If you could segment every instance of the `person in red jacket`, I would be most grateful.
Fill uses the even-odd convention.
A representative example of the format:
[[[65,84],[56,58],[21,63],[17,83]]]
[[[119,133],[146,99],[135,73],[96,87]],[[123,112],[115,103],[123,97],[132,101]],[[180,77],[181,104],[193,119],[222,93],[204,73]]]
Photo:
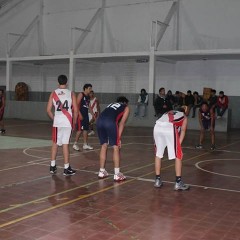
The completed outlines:
[[[220,91],[219,94],[217,101],[217,117],[218,119],[222,117],[228,107],[228,105],[229,101],[227,96],[223,94],[225,93],[222,91]]]

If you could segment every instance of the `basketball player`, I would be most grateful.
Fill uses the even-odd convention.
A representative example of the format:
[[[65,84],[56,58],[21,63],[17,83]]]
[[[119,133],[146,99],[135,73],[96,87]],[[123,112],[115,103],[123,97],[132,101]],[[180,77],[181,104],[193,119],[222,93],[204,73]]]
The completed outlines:
[[[94,135],[96,133],[93,130],[93,125],[96,121],[100,113],[100,107],[98,99],[94,96],[94,91],[92,90],[89,95],[90,99],[90,104],[89,109],[90,109],[92,110],[92,114],[89,110],[89,124],[90,132],[89,131],[88,136]]]
[[[155,166],[156,177],[154,186],[159,189],[163,184],[160,176],[161,172],[161,160],[163,156],[166,146],[168,150],[168,156],[169,160],[175,159],[175,166],[176,180],[174,190],[188,190],[189,186],[183,183],[181,175],[182,175],[182,159],[183,155],[181,145],[184,139],[187,127],[187,118],[185,114],[187,107],[182,108],[177,110],[171,110],[163,114],[156,122],[154,129],[154,138],[156,147]]]
[[[4,91],[3,89],[0,89],[0,124],[1,130],[0,128],[0,133],[5,134],[6,130],[4,128],[4,123],[3,119],[5,106],[5,102]]]
[[[83,92],[79,93],[77,97],[77,103],[79,111],[79,114],[76,126],[76,131],[77,129],[75,140],[73,147],[74,150],[79,151],[80,149],[78,145],[77,144],[81,134],[83,131],[83,149],[86,150],[91,150],[94,148],[88,144],[88,137],[89,123],[89,119],[88,112],[92,113],[92,111],[93,110],[89,109],[90,100],[89,95],[92,90],[92,85],[90,84],[85,84],[83,88]]]
[[[73,175],[77,172],[72,169],[69,163],[69,142],[71,134],[72,128],[72,124],[76,124],[77,117],[78,111],[75,94],[66,88],[67,86],[67,77],[64,75],[60,75],[58,78],[59,87],[50,95],[47,107],[47,112],[49,116],[53,121],[53,130],[52,134],[53,140],[52,146],[51,157],[50,173],[54,174],[57,172],[56,161],[58,146],[63,146],[64,166],[64,170],[63,175],[67,176],[69,175]],[[53,106],[54,108],[54,115],[52,111]]]
[[[214,108],[210,108],[208,104],[205,102],[203,102],[199,110],[198,114],[199,118],[200,130],[200,138],[198,146],[197,144],[196,147],[198,149],[202,149],[202,144],[204,139],[205,133],[208,130],[210,130],[211,142],[211,150],[215,150],[215,113]]]
[[[108,105],[105,110],[101,113],[97,121],[97,131],[101,146],[100,155],[100,169],[98,175],[98,177],[101,179],[108,177],[108,173],[105,169],[105,164],[107,155],[108,145],[112,146],[113,148],[114,175],[114,181],[120,182],[127,178],[120,172],[120,158],[121,138],[129,113],[128,100],[126,97],[122,96],[117,98],[117,101]]]

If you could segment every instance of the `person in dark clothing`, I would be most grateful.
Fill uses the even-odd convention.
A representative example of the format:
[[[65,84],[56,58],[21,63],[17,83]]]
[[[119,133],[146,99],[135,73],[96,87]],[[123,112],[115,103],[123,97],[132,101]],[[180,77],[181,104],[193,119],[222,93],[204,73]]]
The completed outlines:
[[[184,105],[184,101],[183,94],[182,92],[176,91],[174,97],[174,109],[176,109]]]
[[[169,100],[172,106],[173,109],[174,106],[175,99],[174,95],[173,95],[171,90],[168,90],[166,98]]]
[[[194,101],[193,109],[192,118],[196,117],[195,116],[196,108],[200,108],[201,105],[203,101],[203,98],[200,96],[199,96],[198,92],[195,91],[193,94],[195,100]]]
[[[214,89],[211,90],[211,95],[208,101],[209,108],[213,110],[215,113],[215,111],[217,104],[218,97],[216,95],[216,90]]]
[[[228,97],[229,96],[224,95],[224,92],[222,91],[220,91],[219,94],[216,107],[217,111],[217,117],[218,119],[222,117],[226,110],[227,110],[229,102]]]
[[[194,103],[195,100],[193,95],[192,94],[191,90],[189,90],[188,89],[187,94],[185,97],[185,104],[188,108],[186,114],[186,116],[188,116],[192,107],[193,107]]]
[[[165,88],[160,88],[159,90],[159,94],[155,100],[154,102],[155,116],[157,116],[159,119],[165,112],[169,112],[167,111],[172,110],[172,106],[170,102],[166,97],[165,92]]]

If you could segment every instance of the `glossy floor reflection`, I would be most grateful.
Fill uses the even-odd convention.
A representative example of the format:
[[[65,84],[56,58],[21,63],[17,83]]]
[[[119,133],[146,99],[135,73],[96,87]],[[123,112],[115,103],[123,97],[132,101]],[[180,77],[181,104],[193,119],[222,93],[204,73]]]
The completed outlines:
[[[121,171],[128,177],[124,183],[113,183],[113,176],[112,152],[110,148],[106,168],[111,175],[105,180],[98,180],[97,176],[98,166],[99,144],[96,136],[89,137],[89,142],[95,150],[75,152],[70,145],[72,167],[77,169],[77,174],[71,177],[62,176],[63,168],[62,152],[59,148],[59,156],[57,160],[58,172],[53,176],[49,174],[51,126],[49,122],[43,122],[12,120],[6,120],[6,126],[7,132],[5,136],[0,136],[0,239],[7,240],[30,240],[34,239],[49,240],[107,239],[122,240],[194,240],[198,239],[213,240],[231,240],[240,239],[240,179],[239,168],[240,162],[239,153],[240,131],[233,131],[226,133],[216,133],[217,151],[209,151],[210,145],[208,138],[203,150],[196,150],[193,146],[197,143],[199,135],[198,131],[188,131],[184,144],[183,181],[192,186],[188,192],[179,192],[173,191],[175,177],[174,170],[174,161],[170,161],[164,158],[162,176],[164,184],[160,190],[153,187],[154,173],[154,148],[151,128],[126,128],[122,141],[123,145],[121,152]]]

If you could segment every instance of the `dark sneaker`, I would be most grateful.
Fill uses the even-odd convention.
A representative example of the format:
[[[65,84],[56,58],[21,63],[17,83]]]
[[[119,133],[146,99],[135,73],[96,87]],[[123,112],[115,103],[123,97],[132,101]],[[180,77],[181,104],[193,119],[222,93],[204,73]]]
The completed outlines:
[[[203,148],[201,144],[199,144],[194,147],[197,149],[202,149]]]
[[[73,175],[77,172],[70,167],[72,166],[70,166],[66,169],[64,169],[63,175],[68,176],[69,176]]]
[[[210,151],[211,150],[215,150],[216,149],[215,145],[211,145]]]
[[[154,187],[159,188],[163,185],[163,183],[160,178],[156,178],[155,180]]]
[[[0,133],[5,134],[6,132],[6,130],[5,129],[1,129],[0,132]]]
[[[57,172],[57,168],[56,165],[54,166],[50,166],[50,172],[51,174],[55,174]]]
[[[178,184],[176,181],[174,188],[174,190],[177,190],[175,191],[180,190],[184,190],[182,191],[187,190],[189,190],[190,186],[183,183],[183,181],[180,181]]]

